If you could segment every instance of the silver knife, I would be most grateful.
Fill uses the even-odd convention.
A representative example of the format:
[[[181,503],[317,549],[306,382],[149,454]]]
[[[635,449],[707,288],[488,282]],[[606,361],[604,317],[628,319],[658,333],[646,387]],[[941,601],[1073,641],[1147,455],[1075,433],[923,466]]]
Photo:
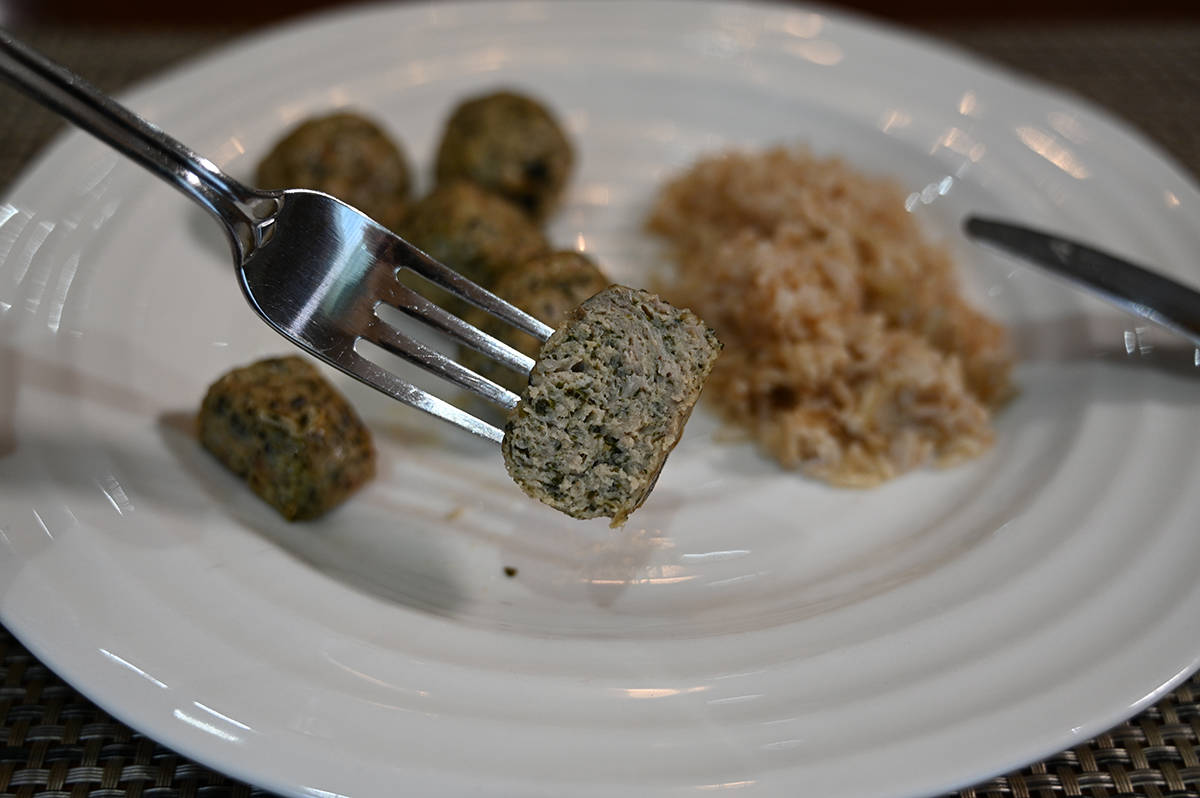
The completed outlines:
[[[1052,234],[997,220],[971,216],[964,221],[964,230],[970,238],[993,245],[1077,283],[1101,296],[1126,311],[1157,324],[1189,339],[1193,345],[1200,347],[1200,292],[1145,268],[1089,246]]]

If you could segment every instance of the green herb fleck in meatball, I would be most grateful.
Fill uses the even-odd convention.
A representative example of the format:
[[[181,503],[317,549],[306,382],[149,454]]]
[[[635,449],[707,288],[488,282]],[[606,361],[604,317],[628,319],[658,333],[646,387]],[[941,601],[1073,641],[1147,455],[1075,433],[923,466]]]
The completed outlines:
[[[544,219],[557,204],[571,171],[574,157],[571,146],[562,128],[548,109],[536,100],[511,91],[502,91],[470,99],[458,106],[448,120],[437,156],[436,174],[439,181],[467,179],[508,198],[537,220]]]

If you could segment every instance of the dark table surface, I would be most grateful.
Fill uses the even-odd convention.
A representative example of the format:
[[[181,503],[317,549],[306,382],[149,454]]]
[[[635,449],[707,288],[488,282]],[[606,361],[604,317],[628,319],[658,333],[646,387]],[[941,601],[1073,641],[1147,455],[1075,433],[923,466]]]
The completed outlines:
[[[1200,3],[1194,0],[1170,21],[1090,16],[1087,21],[1052,19],[992,21],[984,27],[965,19],[919,22],[923,30],[986,58],[1075,93],[1103,107],[1141,131],[1193,175],[1200,174]],[[259,791],[182,757],[113,719],[61,680],[0,625],[0,798],[96,798],[263,795]],[[1172,798],[1200,798],[1200,676],[1194,676],[1159,703],[1106,734],[1023,769],[958,793],[962,798],[1012,796],[1068,796]],[[47,21],[55,15],[15,15],[17,32],[35,46],[76,69],[108,92],[118,90],[231,39],[248,28],[174,24],[161,20],[134,28]],[[10,93],[0,101],[0,195],[62,124],[48,114]],[[1160,10],[1173,4],[1151,3],[1148,8]]]

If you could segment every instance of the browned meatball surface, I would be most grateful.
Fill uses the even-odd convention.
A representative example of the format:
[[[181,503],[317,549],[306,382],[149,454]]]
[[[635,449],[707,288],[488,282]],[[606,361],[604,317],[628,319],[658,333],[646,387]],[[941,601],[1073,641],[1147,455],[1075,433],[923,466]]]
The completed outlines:
[[[389,229],[396,229],[401,222],[409,203],[412,180],[407,160],[399,144],[390,137],[380,125],[365,117],[354,113],[338,113],[304,121],[281,139],[258,166],[257,185],[266,189],[307,188],[328,193],[364,212]]]
[[[559,327],[574,308],[612,283],[591,258],[574,250],[560,250],[542,254],[524,262],[501,275],[491,290],[497,295],[553,328]],[[542,343],[477,308],[471,308],[464,317],[468,322],[535,359]],[[520,392],[526,379],[467,348],[462,348],[460,362],[514,392]]]
[[[561,126],[550,111],[536,100],[513,91],[501,91],[469,99],[456,108],[447,122],[437,156],[436,173],[439,182],[465,178],[509,199],[537,220],[544,219],[555,207],[571,172],[574,158],[571,146]]]
[[[510,202],[465,180],[440,185],[413,206],[400,231],[402,236],[435,259],[489,289],[504,272],[549,249],[545,237],[529,218]]]
[[[572,250],[557,250],[533,258],[501,276],[494,285],[493,292],[552,327],[560,326],[569,312],[588,298],[609,286],[611,282],[593,260],[586,254]],[[519,348],[528,354],[535,355],[540,344],[527,342]]]
[[[309,363],[297,356],[265,359],[228,372],[210,386],[197,417],[200,442],[229,469],[246,480],[252,490],[289,520],[316,518],[339,504],[375,474],[375,453],[369,432],[347,400]]]

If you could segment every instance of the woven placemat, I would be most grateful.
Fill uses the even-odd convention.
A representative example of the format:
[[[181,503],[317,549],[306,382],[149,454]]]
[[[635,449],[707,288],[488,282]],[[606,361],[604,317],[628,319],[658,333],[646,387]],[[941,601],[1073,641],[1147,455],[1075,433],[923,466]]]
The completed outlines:
[[[1023,28],[1013,27],[965,29],[953,26],[933,26],[929,32],[964,49],[1098,105],[1142,132],[1195,177],[1200,175],[1200,133],[1196,130],[1200,117],[1200,25],[1183,24],[1174,27],[1144,25]]]
[[[181,757],[110,717],[46,668],[0,626],[0,798],[10,798],[236,798],[269,794],[236,782]]]
[[[270,794],[233,780],[178,755],[110,717],[51,672],[0,625],[0,798],[264,798]],[[1198,674],[1150,709],[1109,732],[1030,767],[955,794],[961,798],[1056,798],[1060,796],[1087,796],[1091,798],[1200,798],[1200,678]]]
[[[0,627],[0,798],[238,798],[269,795],[186,759],[112,718],[60,679]],[[1200,25],[1081,27],[1032,28],[1016,26],[983,30],[947,25],[928,26],[926,31],[971,51],[1072,92],[1106,108],[1140,130],[1196,176],[1200,170]],[[1037,764],[955,794],[961,798],[1056,798],[1063,795],[1096,798],[1200,798],[1200,676],[1195,676],[1149,710],[1105,734]],[[17,30],[25,40],[74,68],[106,91],[116,91],[230,39],[231,31],[98,32],[61,29]],[[28,101],[5,92],[0,108],[0,194],[62,124]]]

